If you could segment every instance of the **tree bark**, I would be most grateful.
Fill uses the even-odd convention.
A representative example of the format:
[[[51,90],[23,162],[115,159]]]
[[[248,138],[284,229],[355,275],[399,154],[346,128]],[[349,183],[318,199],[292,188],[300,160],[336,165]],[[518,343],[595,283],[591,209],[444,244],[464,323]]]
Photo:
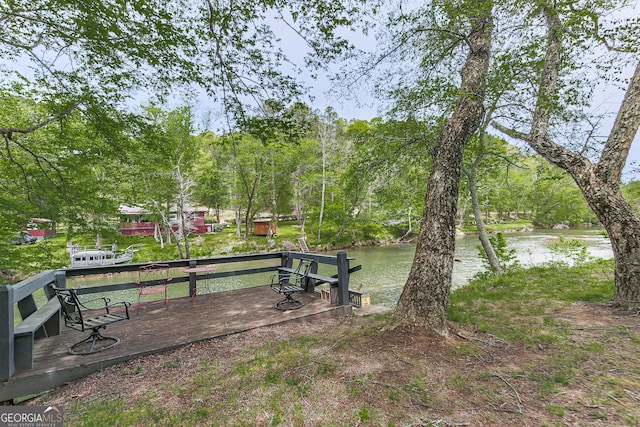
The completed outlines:
[[[637,310],[640,306],[640,219],[635,210],[624,198],[619,188],[611,188],[596,179],[579,185],[591,208],[601,221],[609,236],[615,260],[615,289],[612,303],[615,307],[626,310],[631,309]]]
[[[427,188],[424,211],[414,259],[411,270],[392,319],[393,324],[411,324],[428,328],[444,336],[448,335],[446,317],[451,281],[455,244],[455,222],[457,207],[458,192],[463,150],[467,142],[480,126],[484,113],[483,98],[489,66],[493,23],[490,3],[474,3],[475,12],[470,17],[472,24],[471,32],[466,39],[470,49],[462,71],[462,84],[454,113],[439,135]]]
[[[556,11],[548,6],[543,8],[547,26],[547,50],[530,134],[519,133],[496,124],[494,125],[498,130],[527,142],[535,151],[551,163],[567,171],[575,181],[592,209],[608,232],[615,259],[615,291],[612,304],[623,309],[636,309],[640,307],[640,218],[635,210],[624,198],[620,189],[620,181],[630,148],[640,125],[640,63],[636,68],[620,108],[611,132],[605,144],[598,163],[593,164],[586,158],[554,142],[549,135],[549,126],[552,108],[551,101],[557,91],[557,83],[563,59],[563,26]]]
[[[469,187],[472,201],[472,207],[478,232],[478,236],[489,263],[490,269],[497,274],[502,274],[503,271],[497,256],[489,238],[482,216],[482,212],[479,203],[476,179],[476,174],[475,170],[477,165],[481,159],[479,156],[472,166],[470,171],[464,171],[469,183]]]
[[[326,144],[325,137],[321,135],[322,153],[322,173],[321,177],[322,181],[321,186],[321,194],[320,209],[318,223],[317,241],[320,242],[323,222],[325,203],[326,181]]]

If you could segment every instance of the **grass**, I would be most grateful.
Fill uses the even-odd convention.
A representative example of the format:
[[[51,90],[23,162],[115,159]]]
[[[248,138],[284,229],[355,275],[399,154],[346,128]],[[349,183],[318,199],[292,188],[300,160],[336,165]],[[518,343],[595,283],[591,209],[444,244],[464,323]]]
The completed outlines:
[[[612,260],[600,260],[574,267],[563,266],[541,267],[514,270],[504,275],[470,283],[470,285],[456,290],[451,296],[448,315],[450,320],[475,325],[481,330],[489,332],[510,340],[522,340],[531,345],[559,341],[562,337],[562,323],[548,315],[555,308],[578,302],[606,303],[613,295],[612,268]]]
[[[388,328],[390,314],[362,318],[326,319],[326,323],[279,326],[206,343],[106,369],[95,378],[67,386],[44,397],[40,404],[64,402],[66,425],[138,425],[289,426],[524,425],[640,426],[640,334],[636,317],[610,311],[605,304],[613,293],[613,261],[597,261],[575,267],[559,266],[512,271],[503,276],[479,280],[450,294],[449,318],[457,333],[446,339],[412,327]]]

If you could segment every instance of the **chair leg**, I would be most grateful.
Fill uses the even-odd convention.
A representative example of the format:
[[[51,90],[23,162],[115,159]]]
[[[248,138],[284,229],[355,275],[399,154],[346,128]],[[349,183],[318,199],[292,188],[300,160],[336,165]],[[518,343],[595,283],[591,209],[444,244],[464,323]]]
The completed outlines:
[[[118,344],[121,340],[119,338],[108,336],[103,336],[99,330],[104,327],[92,328],[92,332],[89,337],[69,347],[68,352],[74,355],[83,355],[90,354],[111,348]]]
[[[212,301],[214,298],[213,292],[207,287],[206,290],[207,291],[204,295],[207,299],[208,301]],[[191,298],[192,305],[193,304],[195,304],[197,300],[198,292],[197,288],[195,293]],[[203,294],[199,294],[202,296]]]
[[[139,314],[140,313],[140,309],[142,304],[150,304],[162,302],[163,300],[145,301],[141,301],[141,295],[140,293],[138,297],[137,314]],[[165,287],[164,301],[165,307],[167,310],[169,307],[169,303],[168,292],[166,288]]]
[[[293,310],[298,309],[304,306],[305,304],[304,302],[297,300],[292,297],[292,293],[285,293],[285,299],[278,302],[275,306],[276,309],[285,311],[286,310]]]

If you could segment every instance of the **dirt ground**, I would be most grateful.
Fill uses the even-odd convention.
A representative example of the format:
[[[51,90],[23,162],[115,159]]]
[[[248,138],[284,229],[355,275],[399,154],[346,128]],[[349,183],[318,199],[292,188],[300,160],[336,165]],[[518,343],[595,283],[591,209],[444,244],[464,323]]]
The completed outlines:
[[[554,319],[561,321],[572,347],[563,349],[555,345],[526,346],[522,343],[502,341],[492,336],[453,323],[447,339],[413,328],[387,329],[381,318],[355,316],[326,319],[312,323],[292,324],[262,328],[117,365],[61,387],[33,400],[28,404],[61,404],[68,408],[75,402],[88,403],[120,397],[132,402],[145,398],[153,389],[156,401],[168,410],[181,411],[194,405],[189,393],[174,393],[168,384],[185,384],[186,390],[198,366],[215,360],[217,372],[235,375],[237,364],[251,359],[251,353],[263,348],[273,348],[274,343],[307,335],[324,338],[309,343],[314,358],[332,366],[319,374],[317,369],[310,375],[308,365],[302,364],[292,369],[308,382],[313,392],[300,397],[303,421],[283,418],[281,425],[510,426],[613,426],[640,425],[640,355],[637,350],[640,339],[640,317],[618,313],[604,305],[592,304],[575,304],[553,312]],[[247,400],[243,405],[250,406],[261,396],[253,382],[238,394]],[[254,417],[255,425],[274,424],[273,418],[265,414]],[[588,357],[572,358],[575,348],[587,349]],[[227,413],[226,424],[247,424]],[[211,393],[223,400],[226,391],[212,388]],[[321,414],[311,408],[324,408]]]

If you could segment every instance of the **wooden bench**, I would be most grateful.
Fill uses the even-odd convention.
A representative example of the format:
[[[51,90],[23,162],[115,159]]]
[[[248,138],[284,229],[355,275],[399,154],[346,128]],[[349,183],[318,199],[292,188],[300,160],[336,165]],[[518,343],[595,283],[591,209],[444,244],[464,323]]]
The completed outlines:
[[[60,304],[55,297],[46,302],[45,304],[27,317],[19,325],[14,328],[14,357],[16,369],[29,369],[33,368],[34,356],[34,342],[36,338],[42,338],[60,334]]]
[[[329,284],[330,289],[326,291],[326,299],[323,294],[323,299],[331,303],[337,303],[338,299],[337,293],[337,289],[339,281],[337,274],[332,276],[325,276],[310,272],[306,275],[310,279],[314,279],[307,289],[307,292],[313,292],[316,285],[320,285],[325,283]],[[358,294],[354,297],[354,291],[349,290],[349,301],[350,303],[359,307],[366,304],[368,296],[364,297]],[[279,267],[278,270],[279,274],[298,274],[295,268],[287,267]],[[348,269],[348,274],[351,274],[362,269],[361,264]],[[367,294],[366,292],[362,294]]]
[[[338,281],[338,277],[332,277],[324,276],[314,273],[309,272],[307,275],[309,278],[317,280],[316,284],[328,283],[333,285],[337,285]],[[283,267],[279,267],[277,271],[288,274],[299,274],[294,268]]]

